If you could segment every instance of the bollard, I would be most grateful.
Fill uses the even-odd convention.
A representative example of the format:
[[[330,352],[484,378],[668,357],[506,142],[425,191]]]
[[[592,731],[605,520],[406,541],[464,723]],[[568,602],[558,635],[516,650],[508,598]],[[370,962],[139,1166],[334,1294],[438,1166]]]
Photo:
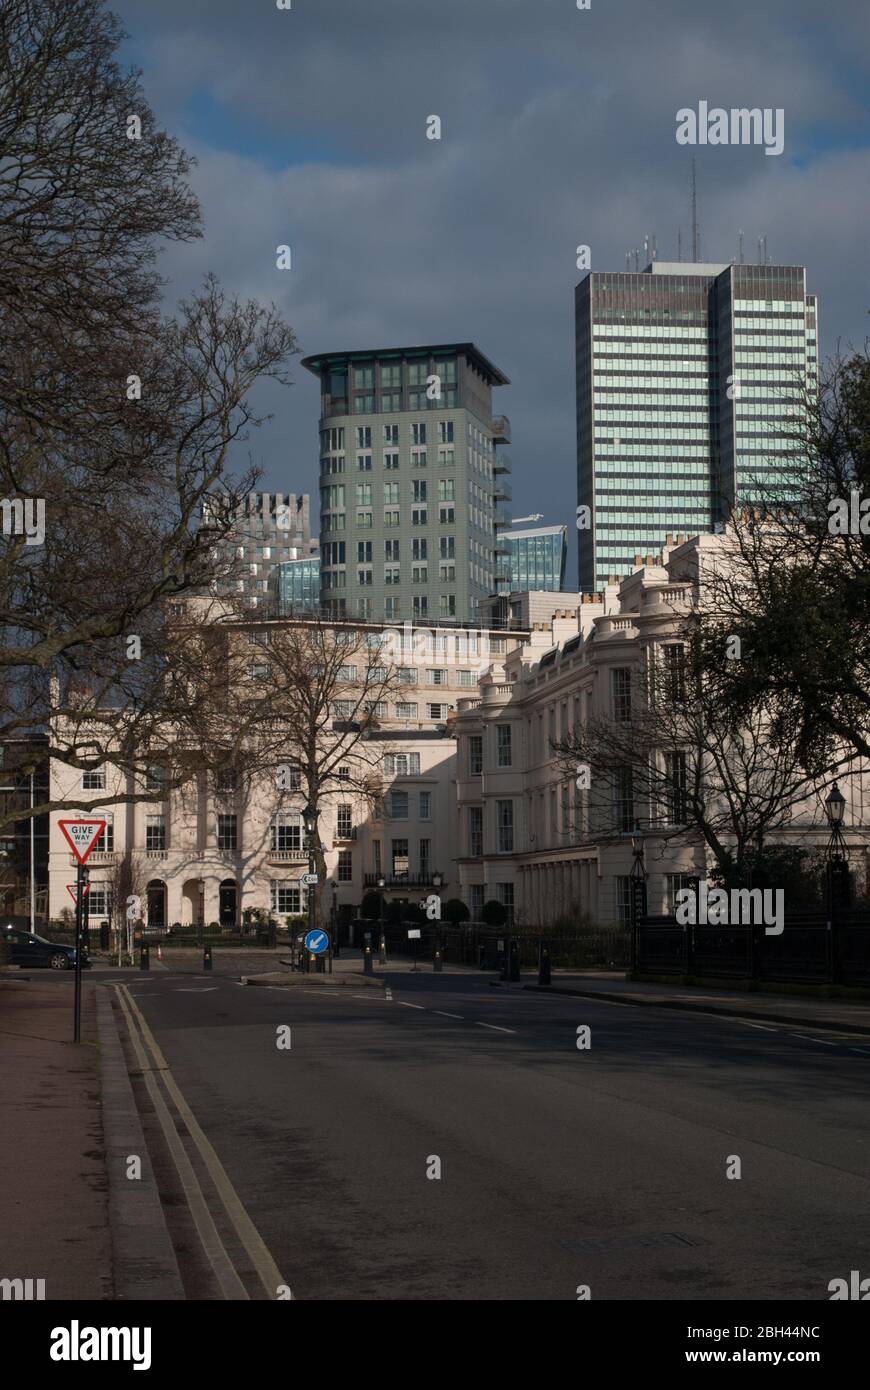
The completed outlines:
[[[203,968],[204,972],[211,972],[213,967],[212,954],[212,948],[209,946],[205,946],[203,953]]]
[[[386,944],[385,937],[381,934],[379,946],[379,964],[387,964]]]
[[[140,949],[140,970],[146,971],[150,970],[150,953],[149,946],[144,941]]]
[[[370,975],[374,974],[373,967],[372,951],[370,946],[366,946],[364,953],[364,974]]]
[[[161,943],[158,940],[157,947],[157,961],[162,962],[164,958],[163,956]]]
[[[441,972],[443,967],[442,956],[440,950],[436,950],[434,958],[433,968],[435,972]]]
[[[540,948],[539,961],[538,984],[546,986],[551,984],[551,965],[549,949],[548,945],[542,943]]]

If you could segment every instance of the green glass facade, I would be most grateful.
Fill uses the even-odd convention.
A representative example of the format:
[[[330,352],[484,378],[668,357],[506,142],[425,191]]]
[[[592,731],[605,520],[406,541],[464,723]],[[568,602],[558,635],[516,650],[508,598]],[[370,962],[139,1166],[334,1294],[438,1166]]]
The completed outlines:
[[[501,446],[510,438],[507,419],[492,414],[492,387],[509,381],[472,343],[326,354],[304,359],[303,363],[321,382],[320,458],[320,538],[322,606],[329,613],[379,621],[409,620],[457,623],[475,621],[481,601],[493,590],[496,579],[498,541],[511,520],[503,505],[510,498],[509,463]]]
[[[567,554],[567,528],[563,526],[505,532],[504,539],[510,550],[510,577],[508,582],[498,586],[498,592],[536,591],[561,591],[564,587],[564,582]]]
[[[278,564],[271,572],[268,582],[269,596],[276,611],[280,614],[288,614],[301,611],[317,611],[320,607],[320,559],[316,557],[307,557]]]
[[[736,500],[751,500],[775,474],[780,481],[791,465],[791,446],[777,434],[798,419],[804,385],[816,379],[817,349],[816,298],[806,295],[804,267],[672,264],[655,262],[642,273],[590,273],[576,288],[577,502],[591,509],[591,529],[578,528],[580,590],[600,591],[610,576],[631,573],[636,555],[657,554],[669,534],[697,535],[717,529]]]

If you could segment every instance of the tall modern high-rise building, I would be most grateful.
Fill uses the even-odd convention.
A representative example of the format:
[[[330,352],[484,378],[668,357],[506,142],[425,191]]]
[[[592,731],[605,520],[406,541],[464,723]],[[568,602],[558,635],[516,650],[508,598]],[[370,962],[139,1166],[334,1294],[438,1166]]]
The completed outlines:
[[[316,556],[319,548],[318,539],[311,536],[309,495],[304,493],[249,493],[237,515],[232,530],[222,542],[227,564],[227,575],[218,590],[232,595],[246,607],[265,606],[269,593],[269,580],[274,568],[283,563]]]
[[[506,559],[501,537],[509,525],[510,465],[502,446],[511,439],[508,420],[492,412],[492,387],[508,384],[508,378],[470,342],[361,351],[332,352],[304,358],[302,364],[320,379],[321,601],[326,612],[376,620],[476,621],[479,605],[492,590]]]
[[[591,272],[575,289],[579,589],[600,592],[609,576],[630,573],[636,555],[657,554],[668,533],[701,534],[715,530],[736,502],[764,495],[765,483],[782,479],[795,466],[789,434],[800,417],[804,390],[817,380],[817,298],[806,293],[806,270],[801,266],[653,262],[643,272]],[[587,527],[578,507],[588,507],[592,526]]]
[[[537,591],[558,591],[563,590],[567,556],[567,526],[558,526],[506,531],[502,539],[509,548],[509,579],[498,587],[498,592]]]

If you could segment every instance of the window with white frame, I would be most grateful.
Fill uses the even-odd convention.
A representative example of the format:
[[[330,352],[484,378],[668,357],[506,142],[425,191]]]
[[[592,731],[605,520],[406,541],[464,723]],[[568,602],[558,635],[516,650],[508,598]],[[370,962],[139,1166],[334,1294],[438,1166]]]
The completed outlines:
[[[114,816],[112,812],[107,812],[101,809],[98,817],[106,822],[105,828],[98,837],[94,846],[94,853],[110,853],[114,851]]]
[[[222,814],[217,816],[217,835],[218,847],[223,850],[233,851],[237,850],[237,818],[235,814],[230,815]]]
[[[426,680],[427,684],[435,686],[442,686],[448,684],[448,674],[446,669],[442,668],[431,668],[426,670]]]
[[[298,811],[280,810],[275,813],[270,823],[270,851],[275,852],[297,851],[301,849],[302,841],[302,820],[301,815]]]
[[[481,775],[483,768],[483,740],[482,735],[470,735],[468,738],[468,767],[469,775]]]
[[[393,791],[389,794],[388,801],[389,815],[392,820],[404,820],[408,819],[409,811],[409,793],[401,791]]]
[[[338,854],[337,873],[337,882],[351,882],[353,878],[352,850],[340,850]]]
[[[104,790],[106,786],[106,777],[104,768],[89,770],[83,770],[81,780],[81,788],[84,790]]]
[[[631,668],[612,668],[611,673],[611,680],[613,717],[616,722],[628,722],[631,718]]]
[[[286,880],[278,881],[272,880],[270,886],[271,909],[275,914],[290,915],[301,915],[301,892],[298,881]]]
[[[513,852],[514,844],[514,831],[513,800],[496,800],[497,839],[497,849],[499,853],[508,853]]]
[[[419,795],[419,819],[422,821],[427,821],[431,819],[431,792],[427,791],[421,791]]]
[[[449,710],[449,706],[444,703],[427,703],[427,718],[438,721],[442,721],[446,720]]]
[[[510,767],[512,763],[512,727],[510,723],[496,724],[496,762],[498,767]]]
[[[341,803],[337,806],[336,819],[336,834],[338,839],[347,839],[351,837],[353,827],[352,812],[352,805],[349,803]]]
[[[111,916],[112,898],[110,885],[103,882],[91,882],[87,897],[89,918],[107,918]]]
[[[383,758],[383,771],[386,776],[396,776],[419,775],[420,771],[420,754],[416,752],[405,753],[385,754]]]
[[[483,855],[483,807],[470,806],[468,811],[469,853],[470,857],[477,858]]]
[[[418,704],[409,702],[398,702],[395,707],[396,718],[403,720],[417,720]]]
[[[152,851],[161,851],[166,849],[166,832],[165,817],[158,813],[147,813],[145,820],[145,849]]]
[[[419,871],[421,878],[425,881],[431,870],[431,841],[427,838],[421,838],[419,841]]]
[[[484,903],[485,885],[481,884],[472,884],[469,888],[469,907],[472,921],[479,921]]]

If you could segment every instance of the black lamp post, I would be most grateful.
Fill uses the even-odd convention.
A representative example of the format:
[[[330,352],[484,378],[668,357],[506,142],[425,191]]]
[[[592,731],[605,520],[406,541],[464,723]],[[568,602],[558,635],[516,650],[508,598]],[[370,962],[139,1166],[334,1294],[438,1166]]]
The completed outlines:
[[[441,928],[440,905],[439,910],[436,920],[437,924],[435,928],[435,968],[440,971],[443,959]],[[442,875],[437,871],[432,874],[432,883],[436,893],[440,895],[440,890],[443,882]]]
[[[633,856],[633,864],[630,877],[631,883],[631,934],[630,967],[633,974],[637,965],[638,932],[640,920],[647,912],[647,896],[646,873],[644,865],[644,846],[638,825],[636,825],[631,841]]]
[[[383,875],[378,878],[379,898],[379,964],[386,964],[386,953],[385,931],[384,916],[384,899],[383,895],[386,883]]]
[[[848,849],[842,833],[846,802],[835,781],[824,804],[831,834],[826,849],[827,906],[827,929],[829,969],[831,979],[835,979],[835,949],[833,937],[833,926],[837,909],[849,905]]]
[[[202,877],[197,880],[198,886],[198,923],[199,945],[203,945],[204,923],[205,881]]]
[[[308,869],[309,881],[307,885],[307,905],[308,927],[309,932],[314,930],[316,926],[315,915],[315,902],[316,896],[314,890],[316,885],[312,880],[312,876],[316,874],[315,861],[315,840],[317,829],[317,812],[310,803],[306,803],[303,812],[303,822],[306,834],[308,854]],[[310,963],[306,955],[306,970]]]

